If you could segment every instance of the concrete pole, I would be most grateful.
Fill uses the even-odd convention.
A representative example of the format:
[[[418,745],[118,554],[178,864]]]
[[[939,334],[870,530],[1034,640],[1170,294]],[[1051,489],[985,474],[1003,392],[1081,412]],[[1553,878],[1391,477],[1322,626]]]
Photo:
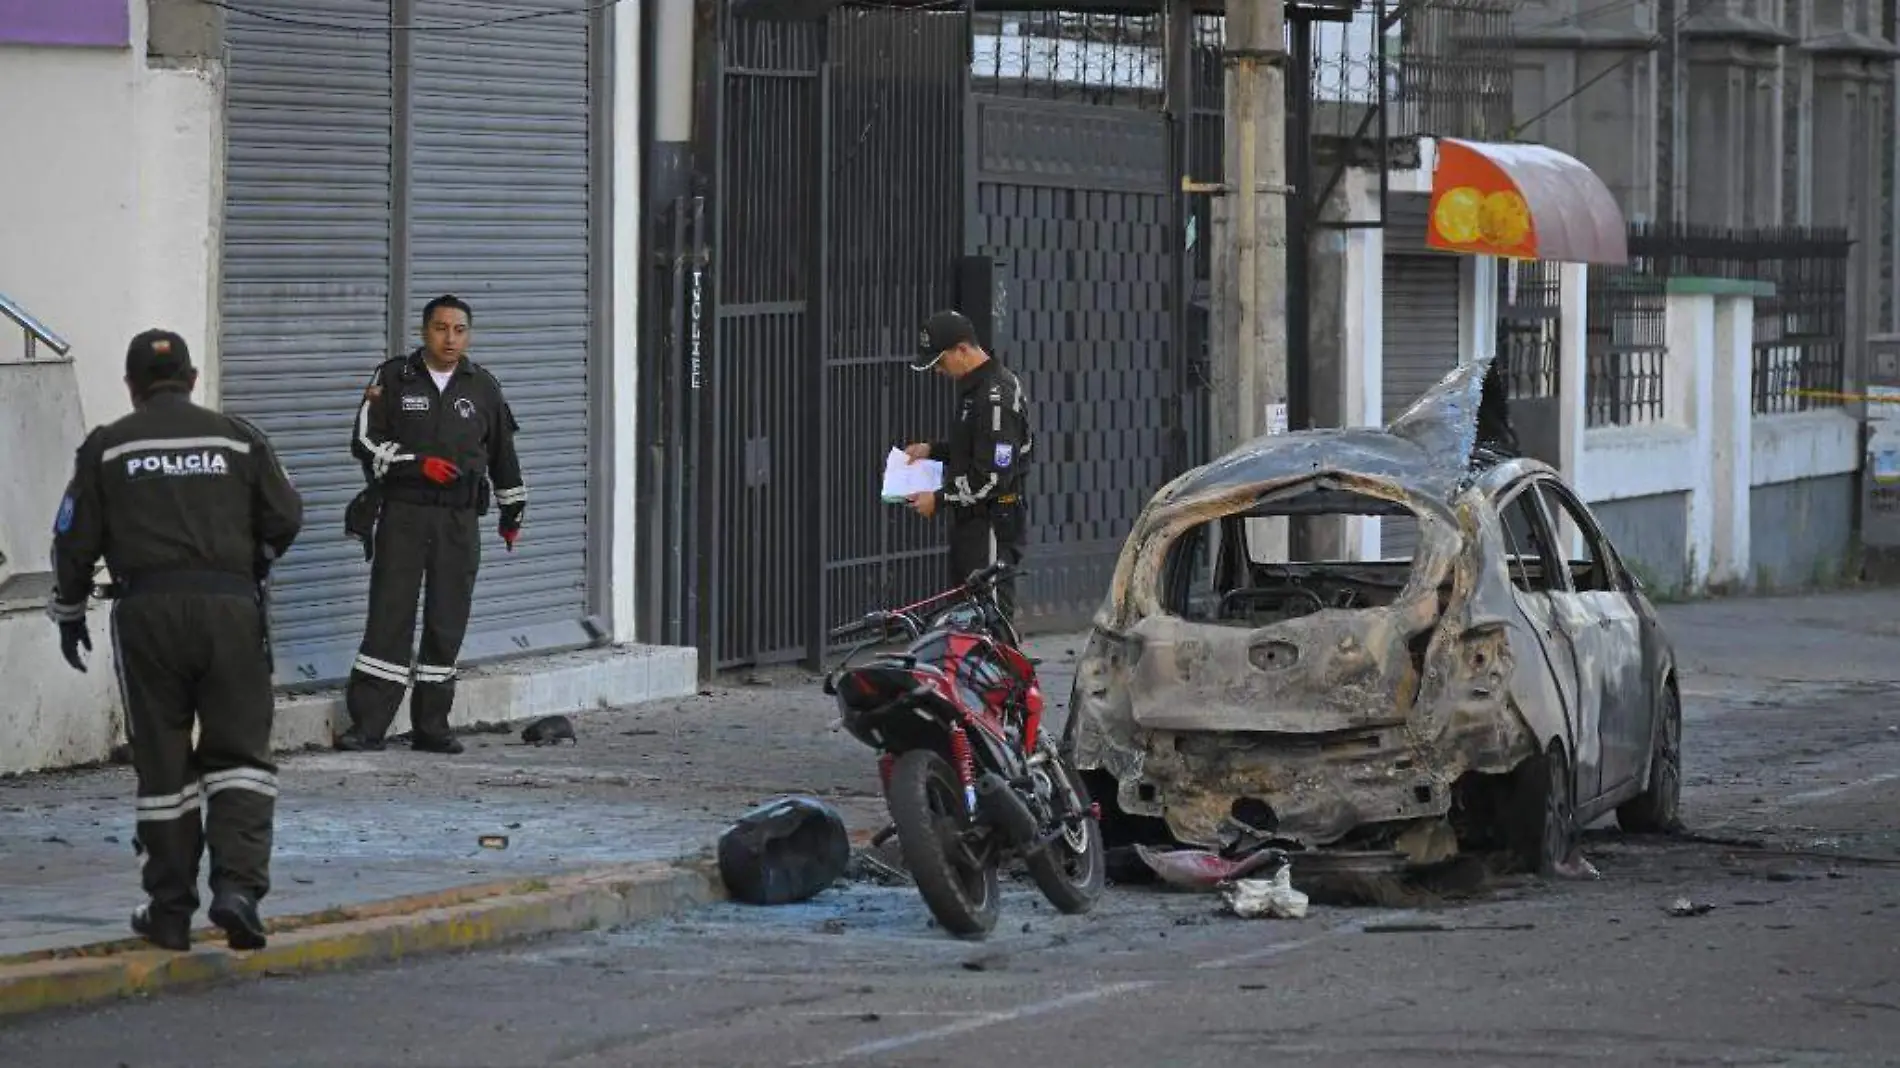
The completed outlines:
[[[1212,263],[1217,344],[1213,353],[1213,453],[1218,454],[1279,427],[1268,425],[1269,413],[1283,421],[1287,403],[1285,110],[1284,65],[1286,57],[1284,8],[1281,0],[1233,0],[1227,6],[1224,57],[1225,77],[1224,188],[1216,200],[1217,226]],[[1273,558],[1284,559],[1285,523],[1261,524],[1251,541],[1264,538],[1278,549]]]

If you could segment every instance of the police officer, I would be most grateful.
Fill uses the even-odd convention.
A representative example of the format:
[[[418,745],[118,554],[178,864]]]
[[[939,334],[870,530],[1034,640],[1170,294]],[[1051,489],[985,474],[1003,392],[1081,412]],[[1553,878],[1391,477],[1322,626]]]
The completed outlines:
[[[88,670],[79,649],[92,650],[86,611],[96,564],[103,556],[111,576],[111,634],[137,780],[137,844],[144,855],[142,885],[150,899],[133,913],[132,930],[163,949],[188,950],[201,852],[208,846],[212,900],[208,914],[235,949],[256,949],[266,944],[257,904],[268,893],[277,782],[269,746],[275,709],[264,585],[271,564],[301,531],[303,504],[263,432],[241,419],[196,406],[189,398],[197,378],[183,337],[156,329],[131,339],[124,372],[135,410],[84,439],[54,525],[53,556],[58,582],[47,611],[59,626],[63,656],[77,671]],[[195,717],[200,740],[191,743]]]
[[[910,366],[917,371],[935,370],[958,382],[958,413],[948,440],[907,445],[905,451],[911,462],[930,458],[944,463],[943,489],[911,497],[911,506],[926,519],[945,507],[949,514],[949,560],[952,584],[961,584],[972,572],[998,562],[1020,565],[1026,526],[1021,495],[1024,466],[1034,445],[1027,418],[1027,403],[1020,381],[979,345],[972,323],[960,313],[948,309],[931,315],[922,328],[918,357]],[[1015,616],[1014,579],[1007,579],[998,585],[998,602],[1007,615]]]
[[[488,511],[490,484],[499,510],[499,535],[512,553],[528,501],[513,438],[518,428],[497,378],[466,357],[473,322],[470,306],[451,294],[430,300],[422,316],[423,346],[409,355],[385,361],[373,374],[356,418],[351,449],[363,466],[370,485],[351,506],[346,527],[364,537],[372,566],[365,630],[345,693],[352,726],[335,740],[338,750],[381,750],[406,686],[411,685],[412,749],[456,755],[465,748],[449,728],[459,652],[466,631],[480,558],[478,518]],[[427,578],[420,646],[411,669],[417,597]]]

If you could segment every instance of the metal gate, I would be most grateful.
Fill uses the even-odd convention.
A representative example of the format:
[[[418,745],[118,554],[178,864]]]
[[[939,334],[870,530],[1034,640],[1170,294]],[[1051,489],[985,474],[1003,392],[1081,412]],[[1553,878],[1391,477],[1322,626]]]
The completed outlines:
[[[939,375],[910,372],[919,325],[932,311],[955,303],[955,270],[963,239],[963,144],[968,18],[961,12],[846,9],[833,18],[831,40],[828,259],[821,276],[827,286],[821,405],[822,469],[833,477],[818,508],[823,556],[822,612],[809,634],[816,653],[825,629],[943,586],[948,577],[942,520],[924,521],[904,506],[883,504],[876,493],[883,460],[891,446],[937,437],[952,406],[953,389]]]
[[[795,659],[807,650],[818,617],[812,599],[813,517],[823,486],[817,455],[817,393],[812,354],[819,327],[823,190],[823,24],[762,22],[734,18],[723,33],[717,185],[722,197],[714,214],[715,318],[709,366],[700,398],[706,431],[701,530],[703,624],[715,668]]]
[[[1460,318],[1462,262],[1457,256],[1423,252],[1425,196],[1419,195],[1392,196],[1388,204],[1386,219],[1386,245],[1382,269],[1384,304],[1382,386],[1383,422],[1391,422],[1458,363],[1460,352]],[[1403,517],[1386,517],[1381,520],[1381,552],[1385,558],[1409,558],[1416,548],[1417,520]]]
[[[971,44],[1013,16],[986,14],[976,28],[965,9],[841,8],[821,22],[764,22],[726,16],[719,47],[713,337],[705,385],[695,407],[703,421],[698,583],[706,666],[717,669],[818,656],[827,630],[874,607],[932,592],[946,581],[943,520],[925,521],[877,498],[878,471],[890,447],[942,436],[955,407],[951,385],[906,369],[919,325],[932,309],[956,305],[993,314],[992,350],[1022,377],[1032,405],[1039,453],[1028,478],[1031,570],[1020,599],[1029,618],[1086,616],[1099,603],[1127,528],[1178,455],[1173,404],[1183,394],[1173,309],[1189,246],[1173,219],[1175,189],[1167,123],[1158,108],[1160,47],[1150,39],[1151,84],[1097,86],[1081,99],[1004,97],[994,69],[976,94]],[[989,256],[996,270],[990,296],[958,292],[960,259]],[[1063,47],[1075,30],[1068,16],[1048,22],[1043,43]],[[1145,47],[1138,35],[1110,53],[1125,55]]]
[[[1038,448],[1025,482],[1029,526],[1027,575],[1020,596],[1024,618],[1086,614],[1100,604],[1127,530],[1152,493],[1165,481],[1170,449],[1166,404],[1175,391],[1169,297],[1172,254],[1167,128],[1159,113],[1072,102],[978,98],[975,102],[979,252],[995,257],[1010,300],[995,328],[997,353],[1019,373],[1030,401]]]

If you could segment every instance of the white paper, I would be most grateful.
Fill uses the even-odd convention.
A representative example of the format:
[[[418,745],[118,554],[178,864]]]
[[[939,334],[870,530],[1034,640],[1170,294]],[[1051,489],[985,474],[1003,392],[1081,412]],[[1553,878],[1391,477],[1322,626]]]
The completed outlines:
[[[917,493],[934,492],[942,488],[942,462],[927,459],[910,462],[903,449],[893,448],[887,456],[882,483],[882,498],[886,501],[901,501]]]

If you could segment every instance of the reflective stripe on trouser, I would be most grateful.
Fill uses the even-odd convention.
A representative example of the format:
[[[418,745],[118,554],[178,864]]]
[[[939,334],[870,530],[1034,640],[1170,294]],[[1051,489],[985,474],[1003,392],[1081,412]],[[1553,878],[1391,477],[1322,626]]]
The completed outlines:
[[[346,691],[346,703],[353,726],[366,738],[381,739],[390,729],[406,686],[413,682],[411,721],[416,737],[442,738],[449,734],[449,714],[455,690],[456,663],[467,628],[480,557],[478,518],[474,509],[455,509],[388,500],[377,525],[364,634]],[[417,594],[423,594],[420,649],[415,648]]]
[[[949,571],[952,585],[961,584],[974,572],[999,561],[1015,566],[1020,565],[1023,557],[1024,519],[1020,504],[995,504],[971,509],[952,508],[949,517]],[[998,600],[1005,614],[1013,618],[1016,610],[1015,581],[1012,577],[998,584]]]
[[[262,615],[255,600],[228,595],[172,593],[126,598],[112,612],[112,638],[137,780],[137,839],[144,852],[143,887],[160,911],[190,913],[200,904],[197,885],[201,854],[209,847],[211,890],[238,889],[260,899],[268,893],[277,784],[269,744],[274,711],[272,672],[265,653]],[[195,750],[190,742],[194,721],[200,733]]]

